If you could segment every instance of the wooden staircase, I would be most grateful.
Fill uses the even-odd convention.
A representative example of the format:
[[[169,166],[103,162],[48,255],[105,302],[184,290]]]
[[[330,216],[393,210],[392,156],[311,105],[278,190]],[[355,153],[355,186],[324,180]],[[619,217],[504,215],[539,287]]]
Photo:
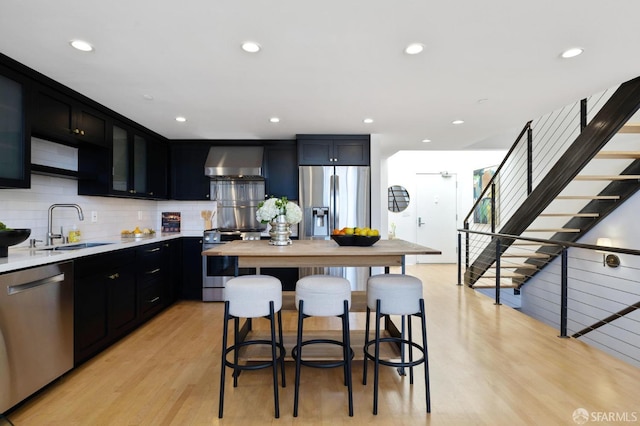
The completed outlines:
[[[605,146],[618,134],[640,134],[640,123],[626,124],[640,106],[640,79],[636,79],[621,86],[554,166],[517,210],[510,220],[504,224],[498,233],[562,241],[576,241],[627,199],[636,193],[640,188],[640,137],[630,143],[628,138],[617,138],[612,142],[614,149],[606,150]],[[560,254],[561,250],[555,245],[500,239],[500,287],[505,288],[519,288]],[[496,265],[496,241],[492,240],[464,273],[465,284],[475,288],[495,288],[498,275]],[[600,184],[600,192],[580,194],[580,187],[586,182]],[[607,170],[606,174],[599,174],[598,170]]]

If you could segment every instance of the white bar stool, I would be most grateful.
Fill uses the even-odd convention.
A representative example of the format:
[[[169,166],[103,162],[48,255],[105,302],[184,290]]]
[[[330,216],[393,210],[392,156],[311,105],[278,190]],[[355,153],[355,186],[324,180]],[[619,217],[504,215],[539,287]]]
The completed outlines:
[[[370,277],[367,284],[367,314],[365,330],[363,382],[366,386],[368,360],[374,360],[374,388],[373,415],[377,414],[378,402],[379,364],[401,368],[410,367],[410,383],[413,384],[413,367],[420,364],[424,364],[426,395],[426,412],[431,412],[426,326],[426,321],[422,288],[422,283],[417,277],[401,274],[383,274]],[[408,316],[408,341],[405,336],[393,337],[380,337],[380,320],[387,315],[401,315],[404,322],[404,316]],[[389,342],[400,346],[402,354],[400,361],[395,361],[380,359],[380,344],[384,342]],[[412,341],[411,315],[421,317],[422,346]],[[375,336],[374,340],[369,339],[371,309],[375,309]],[[422,357],[416,360],[413,359],[413,352],[414,348],[422,353]],[[409,361],[404,360],[404,346],[409,347]],[[374,345],[374,354],[370,354],[370,345]]]
[[[294,418],[298,413],[298,407],[301,365],[317,368],[325,368],[344,367],[344,381],[348,391],[348,404],[349,416],[353,416],[352,380],[351,375],[351,363],[354,353],[350,346],[349,317],[349,310],[351,302],[351,289],[349,281],[343,278],[327,275],[310,275],[297,281],[295,293],[295,301],[298,312],[297,342],[291,354],[296,363],[294,402]],[[342,320],[342,341],[327,339],[311,339],[303,342],[303,319],[312,316],[339,316]],[[341,346],[344,359],[336,361],[303,360],[303,347],[314,344],[331,344]]]
[[[233,368],[233,387],[237,387],[238,376],[242,370],[254,370],[271,367],[273,371],[273,386],[275,413],[275,417],[279,419],[279,405],[277,367],[279,361],[282,377],[282,386],[285,387],[284,359],[286,352],[283,342],[281,313],[282,301],[282,288],[280,280],[274,277],[265,275],[246,275],[233,278],[227,281],[223,293],[225,302],[220,382],[219,411],[219,418],[223,417],[224,392],[226,367]],[[270,320],[271,340],[245,340],[240,336],[239,323],[239,318],[246,318],[248,322],[253,318],[265,317]],[[239,364],[239,350],[250,345],[269,345],[271,349],[271,360],[261,363]],[[228,321],[232,319],[234,320],[234,344],[227,348],[228,330]],[[278,341],[275,335],[275,323],[276,311],[278,326]],[[226,355],[233,351],[233,361],[228,360]],[[277,355],[275,349],[279,350]]]

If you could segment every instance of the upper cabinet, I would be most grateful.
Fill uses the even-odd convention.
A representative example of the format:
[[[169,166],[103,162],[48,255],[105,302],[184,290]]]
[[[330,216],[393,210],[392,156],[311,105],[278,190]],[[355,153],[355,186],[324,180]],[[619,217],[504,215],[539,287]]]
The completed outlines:
[[[25,111],[28,97],[28,92],[26,80],[1,66],[0,68],[0,187],[26,188],[30,187],[30,137],[28,136]]]
[[[105,149],[98,146],[81,146],[79,152],[79,165],[81,177],[78,187],[79,195],[111,195],[125,197],[156,199],[166,199],[168,194],[168,150],[166,142],[154,140],[151,135],[139,131],[127,125],[117,122],[110,125],[107,132],[111,149]]]
[[[298,180],[297,153],[295,141],[279,141],[277,142],[266,142],[264,148],[264,161],[265,193],[272,196],[280,197],[285,196],[292,201],[298,199]]]
[[[32,113],[32,134],[41,138],[57,142],[76,146],[85,143],[89,143],[104,146],[108,146],[106,135],[107,125],[107,120],[105,116],[83,104],[54,90],[38,85],[34,93]]]
[[[370,135],[297,135],[298,151],[298,165],[363,165],[365,166],[370,164]]]
[[[204,166],[211,144],[212,143],[206,142],[178,141],[171,143],[170,150],[171,168],[171,185],[171,199],[182,200],[210,200],[210,178],[204,174]]]

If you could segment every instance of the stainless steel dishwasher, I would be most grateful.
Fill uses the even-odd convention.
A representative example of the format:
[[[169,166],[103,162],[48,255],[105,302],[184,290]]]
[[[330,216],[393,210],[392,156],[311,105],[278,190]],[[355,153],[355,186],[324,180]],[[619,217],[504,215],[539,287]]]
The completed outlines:
[[[0,275],[0,413],[4,412],[27,397],[68,371],[73,368],[73,267],[71,262],[41,266]]]

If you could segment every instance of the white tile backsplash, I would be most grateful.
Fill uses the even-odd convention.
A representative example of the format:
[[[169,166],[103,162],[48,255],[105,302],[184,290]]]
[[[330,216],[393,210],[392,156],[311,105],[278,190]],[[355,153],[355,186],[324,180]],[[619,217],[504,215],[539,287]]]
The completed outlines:
[[[67,170],[78,171],[78,149],[74,147],[71,147],[32,137],[31,142],[31,162],[34,164],[49,166]]]
[[[216,203],[212,201],[158,201],[77,195],[77,180],[33,174],[30,189],[0,189],[0,220],[11,228],[32,228],[31,237],[44,241],[47,230],[47,215],[49,206],[56,203],[68,203],[77,204],[83,209],[84,221],[79,221],[77,213],[73,208],[56,208],[53,213],[53,231],[57,233],[63,227],[66,235],[74,224],[81,232],[81,238],[90,239],[98,239],[117,235],[124,229],[133,230],[137,225],[141,228],[147,227],[157,230],[161,228],[161,214],[164,210],[181,212],[181,231],[188,235],[199,235],[204,229],[204,222],[200,214],[201,210],[216,210]],[[98,221],[94,223],[91,220],[91,211],[97,211]]]

